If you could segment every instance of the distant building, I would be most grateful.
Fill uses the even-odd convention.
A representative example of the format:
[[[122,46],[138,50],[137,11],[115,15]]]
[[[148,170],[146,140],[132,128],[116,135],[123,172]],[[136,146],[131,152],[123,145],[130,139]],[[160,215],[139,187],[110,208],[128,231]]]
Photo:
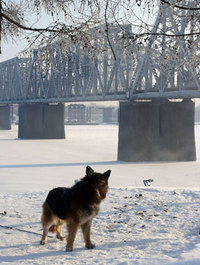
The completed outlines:
[[[65,124],[91,124],[112,123],[117,123],[118,121],[118,107],[101,106],[95,105],[91,105],[87,106],[83,104],[71,104],[65,107]]]

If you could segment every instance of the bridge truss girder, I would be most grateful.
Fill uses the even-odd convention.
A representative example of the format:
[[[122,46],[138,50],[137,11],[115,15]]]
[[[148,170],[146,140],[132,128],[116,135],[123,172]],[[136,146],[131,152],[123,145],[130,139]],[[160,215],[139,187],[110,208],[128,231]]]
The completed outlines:
[[[78,46],[69,49],[67,53],[62,51],[57,44],[52,45],[48,58],[42,59],[42,49],[34,51],[32,58],[23,59],[15,58],[0,64],[0,103],[5,104],[13,103],[56,102],[94,101],[117,100],[127,100],[161,98],[193,98],[200,97],[200,71],[199,66],[195,67],[191,58],[194,53],[198,61],[200,53],[189,48],[182,34],[187,33],[192,25],[192,21],[185,19],[191,10],[180,10],[173,13],[171,7],[165,5],[160,7],[151,35],[145,48],[141,48],[135,47],[135,44],[130,45],[129,49],[125,49],[127,39],[111,39],[116,60],[114,60],[111,53],[107,52],[103,52],[99,53],[94,56],[89,55],[88,51],[84,51]],[[182,35],[178,37],[169,37],[169,34]],[[166,47],[170,43],[171,48]],[[187,4],[187,0],[183,1]]]
[[[194,11],[181,9],[178,10],[173,7],[172,8],[168,5],[161,4],[161,6],[150,37],[147,45],[140,61],[138,61],[138,69],[132,81],[130,89],[130,98],[137,99],[166,98],[193,98],[200,97],[200,69],[199,65],[195,67],[194,56],[196,61],[200,61],[200,54],[199,49],[194,50],[189,46],[184,34],[191,33],[193,24]],[[192,1],[183,0],[182,3],[185,7],[190,3],[192,7]],[[193,40],[194,36],[190,36],[190,44]],[[169,35],[174,35],[177,37],[172,37]]]
[[[33,57],[26,62],[26,76],[23,71],[24,69],[22,63],[22,59],[16,58],[0,64],[0,75],[1,79],[0,90],[0,102],[4,103],[37,102],[63,102],[84,101],[115,100],[128,99],[129,95],[128,88],[132,73],[128,67],[126,66],[131,64],[129,55],[115,61],[111,60],[107,54],[105,54],[101,57],[90,57],[79,52],[78,49],[74,52],[68,52],[67,56],[58,49],[55,48],[51,53],[51,59],[41,63],[38,55],[38,51],[35,51]]]

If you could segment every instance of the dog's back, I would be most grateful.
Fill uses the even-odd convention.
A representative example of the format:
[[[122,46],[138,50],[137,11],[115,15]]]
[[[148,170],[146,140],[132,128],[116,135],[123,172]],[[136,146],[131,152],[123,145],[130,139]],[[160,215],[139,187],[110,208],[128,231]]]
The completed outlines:
[[[50,191],[46,199],[46,202],[54,213],[57,216],[61,219],[66,219],[69,211],[71,207],[72,195],[71,189],[70,188],[58,187],[60,188],[56,188]]]

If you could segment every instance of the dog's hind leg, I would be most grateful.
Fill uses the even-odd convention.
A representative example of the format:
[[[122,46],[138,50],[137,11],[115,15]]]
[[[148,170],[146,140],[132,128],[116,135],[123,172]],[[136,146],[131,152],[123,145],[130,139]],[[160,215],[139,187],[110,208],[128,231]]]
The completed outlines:
[[[42,238],[40,242],[41,245],[43,245],[47,244],[47,237],[49,229],[47,228],[43,228],[43,233]]]
[[[95,247],[94,243],[93,245],[90,239],[90,232],[91,228],[92,220],[90,220],[88,221],[82,225],[81,226],[81,227],[83,234],[84,239],[86,248],[91,249],[95,248]]]
[[[41,241],[40,240],[41,245],[43,245],[47,244],[47,237],[49,230],[52,232],[56,232],[56,228],[54,220],[55,218],[54,214],[52,212],[46,202],[43,205],[43,211],[41,219],[41,223],[43,228],[43,233]]]
[[[57,238],[61,240],[62,241],[66,238],[62,236],[62,223],[61,225],[57,225]]]
[[[55,233],[56,231],[56,226],[52,223],[54,222],[50,222],[44,225],[43,223],[43,231],[42,238],[40,242],[41,245],[43,245],[47,244],[47,236],[49,231],[52,231],[50,232]]]

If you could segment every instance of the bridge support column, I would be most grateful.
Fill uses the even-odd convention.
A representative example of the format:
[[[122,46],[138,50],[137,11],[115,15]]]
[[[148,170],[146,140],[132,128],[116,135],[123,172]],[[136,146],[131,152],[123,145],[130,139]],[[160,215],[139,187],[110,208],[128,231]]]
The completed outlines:
[[[118,156],[118,160],[127,161],[192,161],[196,160],[195,142],[194,133],[194,102],[186,99],[181,102],[160,101],[154,102],[138,102],[130,103],[120,102],[119,131]]]
[[[19,106],[19,118],[18,137],[24,139],[65,139],[64,122],[64,105],[59,103],[60,104],[46,104],[38,103],[36,104],[25,104]]]
[[[10,114],[10,106],[8,105],[1,105],[0,108],[0,130],[9,130],[11,129]]]

